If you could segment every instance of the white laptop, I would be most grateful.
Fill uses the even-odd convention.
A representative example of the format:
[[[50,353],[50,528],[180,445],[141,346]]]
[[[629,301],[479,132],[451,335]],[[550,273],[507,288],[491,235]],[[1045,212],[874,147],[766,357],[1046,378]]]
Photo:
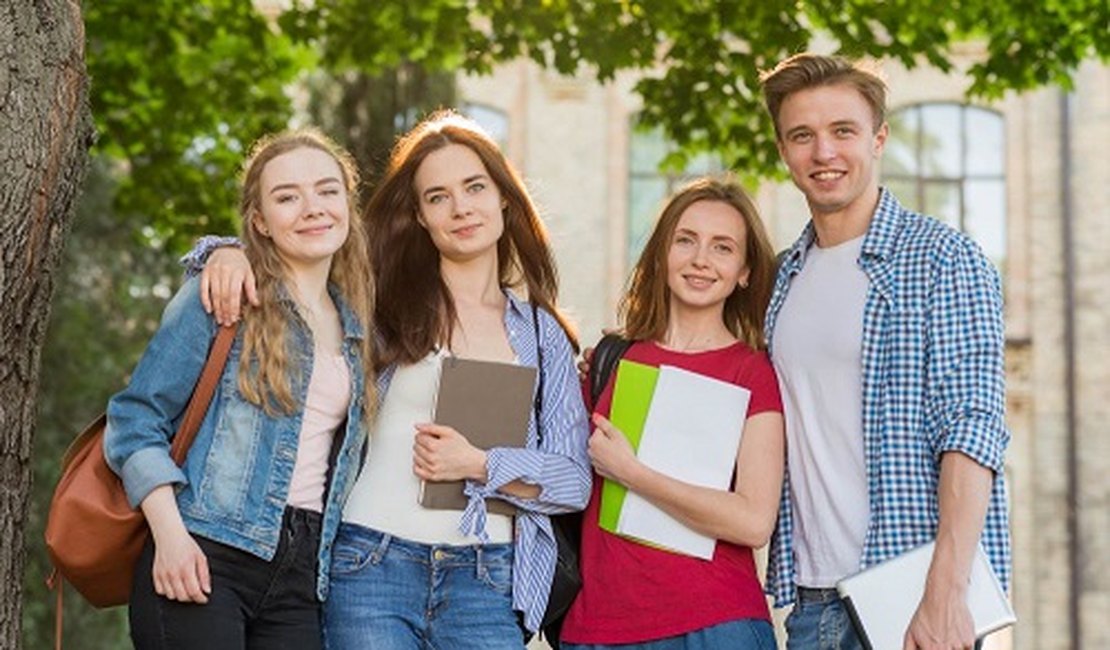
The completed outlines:
[[[871,650],[901,650],[905,632],[924,592],[926,576],[932,559],[934,543],[930,542],[880,564],[868,568],[837,583],[838,592],[845,601],[865,647]],[[977,638],[1012,624],[1017,619],[982,549],[978,548],[972,565],[968,593],[968,603]]]

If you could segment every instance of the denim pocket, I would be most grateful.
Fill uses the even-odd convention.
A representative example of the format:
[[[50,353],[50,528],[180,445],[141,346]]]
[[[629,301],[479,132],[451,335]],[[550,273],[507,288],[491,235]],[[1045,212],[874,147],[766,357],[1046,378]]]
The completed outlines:
[[[373,544],[370,540],[343,533],[342,528],[333,543],[332,553],[331,572],[332,576],[353,573],[362,570],[372,564],[376,564],[376,554],[377,544]]]
[[[206,510],[233,520],[249,520],[246,510],[249,499],[250,482],[254,477],[259,449],[262,420],[261,410],[248,402],[236,391],[221,401],[219,418],[205,462],[203,478],[198,491],[198,499]]]
[[[507,594],[511,592],[512,584],[512,567],[511,560],[495,560],[493,561],[484,561],[479,565],[478,572],[478,576],[482,583],[496,592],[500,594]]]

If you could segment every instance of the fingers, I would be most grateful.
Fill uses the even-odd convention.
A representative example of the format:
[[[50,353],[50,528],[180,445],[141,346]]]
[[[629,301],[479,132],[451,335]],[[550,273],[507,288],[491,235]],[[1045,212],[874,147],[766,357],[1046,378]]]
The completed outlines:
[[[241,317],[241,300],[245,291],[248,299],[257,306],[259,300],[255,276],[243,252],[235,248],[222,248],[213,252],[203,272],[207,276],[210,299],[217,321],[222,325],[231,325]]]
[[[438,441],[436,435],[426,432],[419,432],[414,436],[413,453],[413,472],[422,479],[429,480],[434,477],[435,461],[434,457]]]
[[[218,283],[216,298],[216,306],[217,320],[223,325],[230,325],[238,320],[240,313],[240,299],[242,291],[242,281],[234,270],[222,273]]]
[[[435,451],[435,444],[437,441],[434,436],[424,433],[419,433],[414,437],[413,452],[414,458],[419,459],[426,464],[431,461],[430,457]]]
[[[607,437],[611,437],[615,435],[622,435],[616,427],[605,417],[595,413],[592,417],[592,421],[596,428],[595,431],[601,433]]]
[[[582,357],[576,365],[579,380],[584,381],[588,376],[594,349],[592,347],[588,347],[583,350]]]
[[[207,595],[211,594],[212,589],[210,572],[206,556],[200,551],[200,556],[197,562],[197,574],[202,600],[197,602],[207,602]]]
[[[210,573],[206,557],[194,541],[191,549],[178,559],[172,559],[156,556],[152,572],[153,585],[156,593],[170,600],[203,604],[208,602],[208,595],[211,591]]]
[[[202,267],[200,278],[200,297],[205,313],[212,314],[213,310],[213,304],[210,295],[210,270],[208,266]]]
[[[424,434],[436,438],[448,437],[452,435],[458,435],[457,431],[452,427],[433,423],[416,423],[414,426],[419,434]]]
[[[261,305],[256,284],[256,279],[253,270],[249,269],[248,268],[244,287],[247,299],[251,305],[257,307]]]
[[[426,460],[415,455],[414,454],[413,463],[413,473],[422,480],[434,480],[434,472]]]

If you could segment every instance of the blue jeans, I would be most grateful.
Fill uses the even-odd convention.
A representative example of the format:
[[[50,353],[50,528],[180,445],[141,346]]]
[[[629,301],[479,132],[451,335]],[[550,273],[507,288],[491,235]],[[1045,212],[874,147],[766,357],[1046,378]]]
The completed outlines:
[[[328,650],[523,650],[523,634],[512,606],[512,574],[513,552],[511,543],[463,546],[433,545],[413,542],[353,524],[342,523],[333,547],[330,592],[324,607],[324,642]]]
[[[864,650],[849,616],[835,589],[811,589],[799,588],[794,608],[785,621],[785,627],[787,634],[787,650]]]
[[[794,608],[785,621],[785,627],[787,634],[787,650],[863,650],[863,646],[844,604],[834,589],[813,589],[799,588]],[[978,640],[974,646],[977,650],[981,647],[982,641]]]
[[[684,634],[657,640],[640,643],[606,645],[602,644],[579,644],[561,643],[562,650],[749,650],[776,650],[777,647],[772,626],[768,621],[757,619],[742,619],[723,623]]]

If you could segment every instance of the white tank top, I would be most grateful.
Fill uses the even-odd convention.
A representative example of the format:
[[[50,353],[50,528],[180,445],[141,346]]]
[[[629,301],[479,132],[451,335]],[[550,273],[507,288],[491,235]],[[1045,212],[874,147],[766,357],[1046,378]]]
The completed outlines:
[[[426,509],[419,504],[420,479],[414,474],[412,456],[416,422],[432,422],[443,353],[434,353],[414,364],[397,368],[370,436],[370,452],[344,508],[343,520],[419,543],[463,545],[479,543],[476,537],[463,535],[458,529],[462,511]],[[490,513],[485,527],[491,543],[512,542],[513,517]]]
[[[837,580],[858,571],[869,518],[869,507],[862,421],[862,347],[863,316],[869,280],[857,264],[863,241],[862,237],[828,248],[811,247],[807,252],[804,266],[792,281],[774,330],[773,353],[783,399],[787,439],[787,455],[795,524],[794,539],[798,585],[816,588],[834,587]]]

